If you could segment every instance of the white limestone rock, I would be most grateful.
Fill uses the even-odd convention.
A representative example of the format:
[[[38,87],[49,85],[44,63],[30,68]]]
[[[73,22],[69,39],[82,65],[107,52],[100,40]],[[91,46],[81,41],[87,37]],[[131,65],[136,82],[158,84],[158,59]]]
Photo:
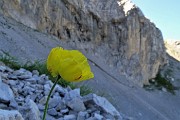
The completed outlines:
[[[24,120],[21,114],[16,110],[10,110],[12,111],[6,110],[1,110],[0,108],[0,120]]]
[[[61,100],[61,97],[59,96],[54,96],[54,97],[50,99],[48,105],[49,109],[54,108],[58,105]]]
[[[71,100],[67,102],[67,106],[69,107],[74,111],[80,112],[81,111],[85,111],[86,109],[83,102],[81,98],[77,97],[76,97]]]
[[[2,82],[0,82],[0,103],[3,103],[11,107],[16,108],[17,108],[17,104],[14,98],[14,95],[12,91],[8,85]]]
[[[35,102],[34,104],[34,101],[31,101],[33,100],[27,98],[26,101],[27,102],[23,105],[24,106],[20,108],[20,111],[23,116],[24,119],[26,120],[30,119],[28,120],[41,120],[40,117],[40,112]]]
[[[90,104],[91,103],[95,105],[96,106],[100,107],[104,112],[110,114],[115,117],[120,118],[121,118],[121,115],[120,114],[115,108],[106,98],[98,96],[95,94],[89,94],[83,97],[83,99],[84,103],[87,104],[85,103]]]

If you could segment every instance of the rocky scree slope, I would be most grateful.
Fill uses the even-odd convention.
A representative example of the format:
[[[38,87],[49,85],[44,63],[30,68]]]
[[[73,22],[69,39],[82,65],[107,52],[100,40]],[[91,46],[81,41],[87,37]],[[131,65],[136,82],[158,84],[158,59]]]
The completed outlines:
[[[18,70],[14,70],[6,66],[0,64],[0,95],[1,93],[0,100],[0,119],[3,120],[41,120],[45,106],[46,100],[50,90],[53,84],[48,78],[45,74],[39,75],[39,71],[35,70],[31,72],[22,68]],[[110,104],[108,100],[95,94],[89,94],[82,97],[80,94],[80,89],[75,89],[73,90],[69,88],[63,88],[58,85],[56,85],[49,102],[48,107],[47,116],[46,120],[103,120],[101,119],[108,120],[122,120],[122,117],[118,111]]]
[[[134,5],[132,7],[129,11],[124,11],[129,2],[124,2],[124,0],[97,0],[99,1],[91,0],[33,0],[29,1],[23,0],[0,0],[0,12],[5,15],[11,17],[19,22],[32,28],[39,30],[43,32],[52,34],[56,36],[60,39],[68,42],[68,44],[75,46],[79,49],[85,50],[88,53],[97,57],[102,58],[101,62],[108,64],[112,69],[120,74],[124,74],[129,78],[135,83],[142,86],[144,84],[148,83],[148,80],[155,77],[160,67],[166,63],[166,57],[164,48],[163,39],[161,32],[149,19],[145,18],[143,14],[139,8]]]

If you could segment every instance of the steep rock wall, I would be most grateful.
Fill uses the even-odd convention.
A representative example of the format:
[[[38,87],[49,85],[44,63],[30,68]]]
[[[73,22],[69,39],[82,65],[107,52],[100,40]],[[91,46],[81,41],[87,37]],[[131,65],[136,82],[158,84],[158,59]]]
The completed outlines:
[[[131,78],[133,82],[140,85],[148,83],[148,79],[155,77],[157,73],[160,66],[164,65],[166,61],[166,57],[163,42],[163,38],[160,30],[144,16],[140,9],[133,4],[131,10],[124,12],[127,3],[122,0],[56,0],[13,0],[15,1],[7,0],[0,0],[0,12],[7,16],[9,16],[22,23],[32,28],[37,29],[43,32],[52,34],[59,37],[62,40],[67,41],[67,43],[76,46],[80,49],[84,49],[89,53],[102,58],[102,62],[104,62],[116,70],[121,74],[125,74],[127,77]]]

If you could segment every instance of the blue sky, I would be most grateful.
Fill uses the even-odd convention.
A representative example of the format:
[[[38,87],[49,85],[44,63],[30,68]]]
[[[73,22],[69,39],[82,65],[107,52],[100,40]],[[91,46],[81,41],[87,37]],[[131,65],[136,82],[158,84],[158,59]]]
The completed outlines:
[[[180,40],[180,0],[132,0],[132,2],[136,4],[142,11],[146,17],[150,19],[150,20],[156,24],[156,25],[161,31],[163,35],[164,39],[169,39]]]

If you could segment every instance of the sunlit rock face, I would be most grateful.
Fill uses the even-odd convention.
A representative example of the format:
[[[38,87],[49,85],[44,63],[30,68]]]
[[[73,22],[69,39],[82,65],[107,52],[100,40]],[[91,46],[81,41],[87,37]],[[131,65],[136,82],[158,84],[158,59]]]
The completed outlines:
[[[168,54],[177,60],[180,61],[180,40],[175,40],[177,41],[173,40],[165,40],[164,44],[165,43],[166,50]]]
[[[56,36],[61,40],[66,41],[70,44],[75,46],[86,51],[91,54],[102,58],[102,62],[104,62],[120,74],[124,74],[129,78],[135,83],[139,85],[147,84],[149,79],[155,77],[160,67],[166,63],[166,57],[165,50],[163,42],[163,38],[161,32],[149,19],[145,18],[143,14],[139,8],[134,5],[131,1],[117,0],[12,0],[1,0],[0,5],[0,12],[7,16],[9,16],[22,23],[32,28],[37,29],[43,32],[52,34]]]

